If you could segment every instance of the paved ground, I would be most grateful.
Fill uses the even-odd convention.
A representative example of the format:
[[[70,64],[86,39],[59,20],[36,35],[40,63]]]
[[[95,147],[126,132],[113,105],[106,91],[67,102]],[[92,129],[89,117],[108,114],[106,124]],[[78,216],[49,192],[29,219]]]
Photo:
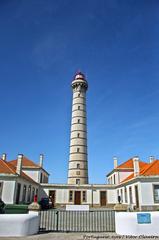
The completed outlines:
[[[138,240],[147,239],[145,240],[159,239],[159,237],[142,237],[144,236],[137,237],[129,236],[131,237],[125,236],[120,236],[114,233],[85,233],[87,234],[81,233],[46,233],[44,234],[40,234],[32,236],[24,237],[0,237],[0,240],[23,240],[56,240],[54,239],[63,240],[97,240],[110,239],[114,240],[123,239],[128,239],[132,240],[134,239]]]

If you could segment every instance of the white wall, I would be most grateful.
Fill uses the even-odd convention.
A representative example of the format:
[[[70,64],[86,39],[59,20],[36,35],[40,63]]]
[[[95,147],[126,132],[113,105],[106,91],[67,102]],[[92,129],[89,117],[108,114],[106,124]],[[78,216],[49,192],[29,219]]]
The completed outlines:
[[[34,180],[34,181],[39,182],[39,170],[24,170],[22,171]]]
[[[12,181],[6,180],[7,181],[3,180],[3,181],[1,179],[0,181],[2,181],[3,182],[2,195],[2,200],[7,204],[12,204],[14,203],[14,199],[15,183],[17,181],[13,180]]]
[[[65,203],[69,202],[68,201],[69,196],[68,193],[69,195],[69,190],[65,189],[60,189],[56,190],[56,202],[60,204]]]
[[[131,174],[134,173],[132,171],[128,172],[126,172],[122,171],[124,172],[119,172],[119,177],[120,183],[125,179]]]
[[[105,189],[107,188],[95,189],[94,187],[93,192],[92,192],[92,189],[85,189],[87,188],[79,189],[69,189],[65,188],[61,189],[62,188],[53,187],[48,189],[48,188],[43,187],[43,189],[41,192],[41,198],[44,197],[49,196],[49,190],[54,190],[56,191],[55,200],[56,204],[69,204],[74,203],[74,198],[72,202],[69,202],[69,192],[72,191],[81,191],[81,204],[88,204],[92,205],[92,193],[93,193],[93,205],[100,205],[100,192],[102,191],[106,191],[107,193],[106,195],[107,199],[107,203],[110,204],[115,204],[116,202],[117,197],[116,194],[116,190],[114,189]],[[86,202],[82,202],[82,191],[86,191],[87,199],[87,201]]]
[[[145,183],[147,182],[143,183],[141,183],[141,205],[152,205],[150,206],[155,205],[159,205],[159,203],[155,203],[154,200],[153,184],[159,185],[159,182],[147,183],[149,182]]]
[[[124,172],[120,171],[116,171],[112,173],[107,179],[109,184],[119,184],[120,183],[129,176],[132,172],[133,171],[126,172],[122,171]],[[114,179],[115,177],[115,181],[114,183]]]
[[[41,177],[41,172],[42,174],[42,183],[48,183],[48,179],[49,175],[42,169],[35,169],[31,170],[29,169],[25,169],[22,171],[26,174],[35,181],[35,182],[40,183]]]
[[[100,193],[98,189],[94,189],[93,192],[93,204],[99,204],[100,202],[100,194],[99,196]],[[91,198],[91,204],[92,202],[92,196]]]
[[[116,233],[122,235],[141,236],[139,235],[152,236],[159,236],[159,228],[157,223],[159,222],[159,212],[147,212],[151,214],[151,223],[139,224],[137,220],[137,214],[141,214],[141,212],[116,212],[115,215],[115,225]]]
[[[109,190],[108,188],[107,193],[107,203],[110,204],[116,204],[117,202],[117,193],[116,189]]]
[[[37,213],[32,213],[28,214],[1,214],[0,217],[0,237],[15,236],[23,236],[32,235],[38,233],[39,228],[39,224],[40,218]]]

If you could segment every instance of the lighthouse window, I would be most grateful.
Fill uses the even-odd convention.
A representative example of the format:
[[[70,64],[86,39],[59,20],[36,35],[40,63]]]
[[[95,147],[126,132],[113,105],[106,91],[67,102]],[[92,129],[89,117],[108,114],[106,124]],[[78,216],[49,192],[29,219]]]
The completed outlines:
[[[80,133],[78,133],[77,135],[78,139],[80,137]]]
[[[80,175],[80,171],[76,171],[76,175]]]
[[[76,179],[76,184],[80,184],[80,179]]]
[[[80,164],[77,164],[77,169],[80,169]]]
[[[80,97],[80,93],[79,92],[78,97]]]
[[[80,119],[78,119],[78,123],[80,123]]]
[[[80,148],[77,148],[77,152],[79,152]]]
[[[78,110],[80,110],[80,106],[78,106]]]

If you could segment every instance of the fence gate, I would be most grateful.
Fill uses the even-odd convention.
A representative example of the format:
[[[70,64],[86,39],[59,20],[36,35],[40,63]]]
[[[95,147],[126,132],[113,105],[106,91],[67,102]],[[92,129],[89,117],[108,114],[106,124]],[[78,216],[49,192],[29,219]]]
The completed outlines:
[[[40,212],[40,231],[72,232],[114,232],[115,230],[115,212],[112,210],[106,210],[84,211],[77,211],[55,210],[46,210]]]

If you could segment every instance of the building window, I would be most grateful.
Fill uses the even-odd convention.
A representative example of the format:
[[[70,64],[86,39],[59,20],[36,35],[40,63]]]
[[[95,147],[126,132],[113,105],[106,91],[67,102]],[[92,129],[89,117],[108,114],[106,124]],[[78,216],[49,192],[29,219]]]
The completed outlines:
[[[129,187],[129,199],[131,205],[133,203],[132,196],[132,187]]]
[[[77,164],[77,169],[80,169],[80,164]]]
[[[25,186],[24,184],[23,189],[22,202],[25,203],[26,195],[26,184]]]
[[[115,177],[115,173],[114,176],[114,184],[116,184]]]
[[[2,198],[2,194],[3,182],[0,182],[0,198]]]
[[[78,139],[80,137],[80,133],[78,133],[77,135]]]
[[[80,110],[80,106],[78,106],[78,110]]]
[[[19,204],[20,199],[21,185],[19,182],[17,185],[16,199],[16,204]]]
[[[154,201],[155,203],[159,203],[159,185],[154,185]]]
[[[33,203],[34,200],[35,190],[34,186],[32,190],[32,195],[31,200]]]
[[[43,183],[47,183],[48,181],[48,179],[46,175],[43,175]]]
[[[46,176],[45,179],[45,183],[48,183],[48,176]]]
[[[80,97],[80,93],[78,93],[78,97]]]
[[[73,200],[73,191],[69,191],[69,202],[72,202]]]
[[[30,202],[31,190],[31,186],[29,186],[28,189],[27,202],[29,203]]]
[[[80,184],[80,179],[76,179],[76,184]]]
[[[117,203],[118,201],[118,197],[120,196],[119,191],[118,189],[117,192]]]
[[[125,203],[127,203],[127,190],[126,186],[124,190],[125,192]]]
[[[40,177],[40,183],[42,183],[43,178],[43,174],[41,172]]]
[[[78,119],[78,123],[80,123],[80,119]]]
[[[121,202],[123,202],[123,190],[121,188]]]
[[[77,148],[77,152],[79,152],[80,148]]]
[[[87,198],[86,191],[83,191],[83,202],[86,202],[87,200]]]

